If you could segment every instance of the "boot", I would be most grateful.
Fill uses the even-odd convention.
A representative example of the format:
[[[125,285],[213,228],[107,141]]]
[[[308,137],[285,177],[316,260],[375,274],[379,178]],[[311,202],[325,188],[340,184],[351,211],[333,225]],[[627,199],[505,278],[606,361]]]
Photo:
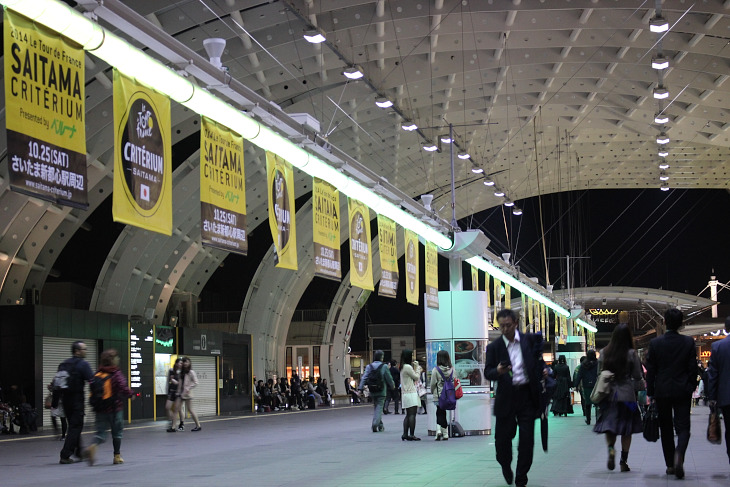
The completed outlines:
[[[124,462],[124,461],[119,453],[115,454],[114,453],[113,464],[117,465],[118,464],[123,464]]]
[[[609,446],[608,449],[608,457],[607,468],[611,471],[615,469],[615,449],[613,446]]]
[[[87,460],[90,466],[94,464],[97,445],[94,443],[90,445],[90,446],[83,450],[82,457]]]
[[[443,441],[447,441],[449,438],[449,432],[448,427],[444,428],[440,428],[442,429],[443,437]]]
[[[629,452],[627,451],[621,451],[620,467],[620,471],[623,472],[628,472],[631,470],[630,469],[627,463],[628,456]]]
[[[441,427],[437,425],[435,442],[436,441],[442,441],[443,437],[442,429]]]

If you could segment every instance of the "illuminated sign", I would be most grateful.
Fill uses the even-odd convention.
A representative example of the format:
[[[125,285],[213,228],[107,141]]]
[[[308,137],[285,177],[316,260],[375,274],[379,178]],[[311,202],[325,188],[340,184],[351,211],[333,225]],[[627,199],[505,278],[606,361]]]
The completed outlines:
[[[150,328],[147,335],[143,339],[139,338],[135,331],[135,327],[130,327],[130,388],[142,388],[142,376],[141,372],[146,352],[151,354],[151,345],[154,339],[154,331]]]
[[[711,355],[711,351],[701,351],[700,354],[700,358],[704,359],[705,358],[709,358]]]
[[[589,313],[592,315],[597,316],[607,316],[616,315],[619,311],[620,310],[610,309],[589,309]]]

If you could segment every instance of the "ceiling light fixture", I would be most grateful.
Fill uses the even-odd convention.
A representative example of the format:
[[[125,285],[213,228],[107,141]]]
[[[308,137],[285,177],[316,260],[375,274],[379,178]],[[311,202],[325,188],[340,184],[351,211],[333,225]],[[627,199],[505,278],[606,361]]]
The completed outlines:
[[[667,148],[660,148],[658,152],[658,155],[661,157],[667,157],[669,154],[668,150],[665,149]]]
[[[429,142],[425,143],[424,143],[422,147],[424,151],[433,152],[438,150],[438,146]]]
[[[470,154],[468,152],[464,151],[460,151],[457,155],[458,158],[464,160],[466,160],[470,158]],[[478,171],[481,172],[483,172],[483,170]]]
[[[665,173],[663,171],[660,175],[659,179],[662,181],[667,181],[669,180],[669,176]]]
[[[518,216],[522,215],[523,212],[522,211],[519,207],[515,206],[512,211],[512,214],[516,216]]]
[[[365,75],[364,74],[359,67],[354,67],[354,66],[346,69],[341,73],[346,77],[351,80],[356,80],[361,78]]]
[[[494,186],[495,184],[495,183],[491,178],[488,178],[482,183],[486,186]]]
[[[452,140],[449,136],[442,136],[440,139],[442,143],[447,144],[449,144],[453,141]]]
[[[663,182],[665,183],[661,184],[660,189],[663,191],[667,191],[671,188],[669,188],[669,184],[667,182]]]
[[[654,122],[658,124],[665,124],[669,121],[669,117],[666,115],[662,113],[657,113],[655,116]]]
[[[669,61],[663,54],[659,53],[656,57],[652,58],[651,65],[653,69],[658,70],[663,70],[669,68]]]
[[[653,91],[653,97],[656,99],[665,99],[669,97],[669,93],[667,89],[662,85],[660,83]]]
[[[657,137],[656,142],[663,145],[669,143],[670,141],[669,137],[665,134],[667,133],[661,132]]]
[[[402,125],[402,129],[406,131],[414,131],[418,128],[416,124],[411,122],[404,122]]]
[[[504,197],[505,193],[502,191],[498,189],[494,191],[494,196],[499,197]]]
[[[384,97],[377,97],[375,101],[375,103],[378,107],[383,108],[388,108],[393,106],[393,102],[388,99]]]
[[[318,44],[324,42],[326,39],[322,32],[316,29],[306,30],[303,35],[304,39],[313,44]]]
[[[658,165],[659,169],[664,170],[668,169],[670,167],[669,164],[664,161],[663,161]]]
[[[660,33],[665,32],[669,29],[669,25],[668,21],[661,16],[657,15],[650,20],[650,31],[656,33]]]
[[[479,174],[483,173],[484,172],[483,168],[479,167],[472,167],[471,169],[472,173]]]
[[[515,203],[509,199],[505,199],[504,203],[504,206],[511,207],[515,206]]]

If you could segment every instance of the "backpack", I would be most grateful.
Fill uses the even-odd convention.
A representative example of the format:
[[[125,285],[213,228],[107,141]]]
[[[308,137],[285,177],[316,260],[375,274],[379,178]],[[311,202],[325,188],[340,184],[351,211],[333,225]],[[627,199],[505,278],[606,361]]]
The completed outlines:
[[[58,370],[55,375],[52,383],[53,393],[61,393],[68,390],[73,391],[79,391],[78,382],[77,361],[72,362],[64,362],[60,364]]]
[[[366,384],[370,393],[377,393],[381,392],[385,389],[384,385],[384,381],[382,375],[380,371],[385,364],[381,362],[381,365],[376,369],[371,368],[371,373],[367,376]]]
[[[98,371],[94,376],[90,382],[90,396],[89,403],[95,412],[101,412],[113,409],[115,397],[113,393],[111,380],[112,374],[100,371]]]
[[[436,368],[443,379],[443,386],[438,401],[438,407],[443,410],[456,410],[456,393],[453,378],[453,371],[447,379],[439,367]]]

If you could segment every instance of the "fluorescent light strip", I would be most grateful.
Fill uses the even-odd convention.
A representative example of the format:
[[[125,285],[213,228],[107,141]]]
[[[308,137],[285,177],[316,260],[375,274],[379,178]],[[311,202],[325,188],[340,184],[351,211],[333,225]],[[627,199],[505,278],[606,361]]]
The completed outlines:
[[[591,325],[587,322],[581,319],[576,319],[575,322],[577,324],[592,332],[597,332],[597,328]]]
[[[375,211],[387,216],[403,227],[447,250],[454,246],[451,239],[388,201],[356,181],[346,176],[326,162],[314,156],[266,126],[259,123],[188,80],[112,33],[104,29],[77,11],[55,0],[0,0],[1,4],[53,30],[82,45],[86,50],[118,69],[122,73],[137,80],[200,114],[216,121],[239,133],[242,137],[263,149],[276,154],[311,175],[325,180],[339,189],[344,193],[361,201]]]
[[[531,287],[515,278],[487,261],[481,257],[476,256],[465,260],[466,262],[481,270],[483,270],[502,282],[509,285],[513,288],[545,305],[561,315],[568,317],[570,316],[568,310],[548,298]]]

